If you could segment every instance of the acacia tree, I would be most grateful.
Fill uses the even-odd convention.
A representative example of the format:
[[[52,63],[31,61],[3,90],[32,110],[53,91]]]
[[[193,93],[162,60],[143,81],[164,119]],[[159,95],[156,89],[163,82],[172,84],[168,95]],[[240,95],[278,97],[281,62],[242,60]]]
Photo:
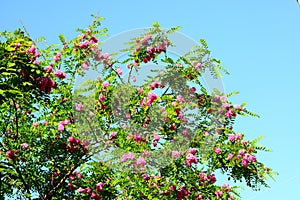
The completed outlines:
[[[101,51],[101,41],[108,31],[100,26],[102,18],[94,16],[92,24],[86,29],[78,29],[80,36],[67,41],[63,35],[59,36],[61,43],[38,49],[36,45],[39,41],[34,41],[21,30],[10,32],[1,32],[0,55],[0,131],[0,198],[57,199],[217,199],[239,199],[236,181],[242,181],[255,190],[259,190],[261,186],[267,186],[266,179],[275,173],[258,160],[255,155],[260,151],[269,151],[257,143],[261,138],[251,141],[246,139],[244,134],[233,129],[236,116],[255,115],[245,108],[245,104],[235,106],[227,99],[231,94],[226,95],[217,91],[210,93],[202,84],[200,77],[208,70],[216,76],[222,71],[226,72],[217,59],[211,58],[206,42],[202,39],[200,45],[195,47],[188,53],[175,59],[169,55],[168,48],[174,44],[167,37],[179,28],[165,30],[156,23],[143,34],[129,42],[125,52],[129,52],[125,60]],[[162,66],[138,86],[133,84],[137,78],[134,74],[142,69],[146,63]],[[76,86],[76,77],[85,76],[89,70],[100,74],[97,80],[88,80],[80,86]],[[216,182],[217,175],[228,177],[234,185]]]

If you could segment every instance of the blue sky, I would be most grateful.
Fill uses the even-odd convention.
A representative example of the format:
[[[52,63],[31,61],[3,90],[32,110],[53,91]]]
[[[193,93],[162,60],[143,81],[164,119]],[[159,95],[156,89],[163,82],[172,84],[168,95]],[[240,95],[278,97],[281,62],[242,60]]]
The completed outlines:
[[[230,100],[239,103],[248,101],[248,109],[260,114],[262,118],[239,118],[235,128],[245,133],[250,139],[263,134],[266,138],[260,142],[271,148],[273,152],[260,155],[266,164],[280,173],[275,182],[270,180],[271,189],[264,189],[259,192],[253,192],[247,188],[242,193],[243,199],[295,199],[298,195],[300,172],[297,170],[300,166],[298,146],[300,137],[300,132],[298,128],[300,121],[299,113],[300,81],[298,77],[300,73],[300,9],[295,0],[263,0],[244,1],[238,0],[222,1],[218,0],[210,1],[205,0],[165,1],[154,0],[150,1],[102,1],[98,0],[80,1],[65,0],[39,1],[35,0],[27,1],[10,0],[1,2],[0,23],[0,30],[13,30],[20,27],[19,19],[22,20],[33,38],[43,36],[47,38],[48,43],[58,42],[58,34],[63,33],[68,38],[76,36],[75,29],[79,27],[84,27],[90,23],[90,14],[95,13],[105,17],[104,26],[108,28],[110,36],[134,28],[150,27],[153,21],[158,21],[163,27],[170,28],[178,25],[182,26],[181,32],[196,40],[202,38],[206,40],[214,56],[220,59],[225,67],[232,73],[223,79],[223,83],[227,92],[236,90],[241,93]]]

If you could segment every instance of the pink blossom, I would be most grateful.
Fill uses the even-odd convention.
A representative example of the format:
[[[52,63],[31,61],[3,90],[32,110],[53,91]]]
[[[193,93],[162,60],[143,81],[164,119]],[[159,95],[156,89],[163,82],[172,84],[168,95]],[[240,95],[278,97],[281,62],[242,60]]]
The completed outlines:
[[[247,145],[248,144],[248,140],[244,140],[241,142],[243,145]]]
[[[201,63],[197,63],[197,64],[193,66],[195,70],[196,69],[203,67],[202,66],[202,64]]]
[[[188,130],[184,129],[182,133],[184,134],[182,135],[188,135]]]
[[[159,141],[160,140],[160,136],[157,134],[155,134],[154,137],[153,141],[154,140],[155,141]]]
[[[135,81],[137,80],[135,76],[133,76],[132,79],[133,82],[137,82]]]
[[[72,136],[68,138],[68,142],[72,144],[73,143],[75,143],[75,138]]]
[[[96,190],[98,191],[102,191],[103,189],[104,183],[100,182],[96,185]]]
[[[136,162],[137,165],[140,166],[145,166],[146,164],[146,162],[144,158],[140,157],[139,157]]]
[[[59,131],[63,132],[64,130],[64,124],[60,123],[58,125],[58,131]]]
[[[92,191],[93,190],[89,187],[88,187],[84,190],[87,190],[85,192],[86,194],[90,194]]]
[[[172,151],[172,157],[174,158],[178,158],[180,156],[180,152],[178,151]]]
[[[59,78],[62,79],[66,78],[66,73],[62,72],[62,71],[58,69],[54,72],[54,76]]]
[[[254,156],[254,155],[250,157],[250,161],[255,162],[257,161],[256,156]]]
[[[243,156],[246,152],[244,149],[240,149],[239,152],[239,154]]]
[[[76,190],[80,193],[83,193],[87,190],[85,189],[84,189],[81,187]]]
[[[133,160],[135,158],[135,154],[133,153],[130,153],[122,155],[121,160],[121,162],[124,162],[128,160]]]
[[[100,94],[99,97],[99,99],[101,102],[105,100],[105,96],[102,94]]]
[[[89,43],[89,41],[85,40],[84,42],[80,42],[79,45],[80,48],[84,48],[88,47]]]
[[[100,200],[100,195],[93,192],[92,191],[91,198],[94,199]]]
[[[226,190],[224,191],[226,192],[230,192],[231,188],[229,184],[223,184],[222,187],[222,189]]]
[[[189,151],[189,153],[193,154],[194,156],[197,151],[197,149],[195,148],[190,148]]]
[[[89,67],[89,63],[88,62],[84,62],[81,67],[83,70],[87,70]]]
[[[215,183],[217,180],[215,176],[215,174],[210,174],[208,177],[208,178],[211,182]]]
[[[109,139],[113,139],[116,135],[117,136],[118,133],[116,132],[110,132]]]
[[[38,122],[34,122],[33,125],[35,127],[36,127],[40,124]]]
[[[47,121],[43,121],[43,125],[48,125],[49,123]]]
[[[187,166],[191,166],[192,163],[197,164],[198,162],[197,156],[196,158],[193,154],[189,153],[188,153],[186,157],[186,161],[185,162]]]
[[[109,82],[106,81],[102,83],[102,88],[105,89],[107,88],[105,87],[108,87],[110,85]]]
[[[8,150],[6,153],[6,159],[12,158],[16,155],[14,155],[14,151],[12,150]]]
[[[156,100],[158,97],[155,93],[151,92],[148,93],[148,98],[152,101]]]
[[[229,134],[228,136],[228,140],[232,142],[233,141],[235,140],[235,135],[233,134]]]
[[[235,154],[228,154],[227,160],[231,160],[234,155]]]
[[[118,67],[116,71],[118,73],[116,74],[122,75],[122,68]]]
[[[138,92],[141,93],[145,92],[144,91],[144,89],[142,88],[138,88]]]
[[[30,146],[26,143],[22,143],[20,146],[26,149]]]
[[[202,172],[199,173],[199,178],[201,181],[205,181],[209,180],[208,176],[204,173]]]
[[[221,149],[220,148],[216,148],[215,151],[216,154],[220,154],[221,153]]]
[[[196,92],[196,88],[195,87],[191,87],[190,90],[195,93]]]
[[[76,104],[76,111],[81,112],[83,108],[83,104]]]
[[[247,166],[249,161],[246,159],[242,159],[242,164],[243,166]]]
[[[218,190],[215,192],[215,193],[218,198],[222,197],[222,191]]]
[[[53,57],[54,61],[54,62],[58,62],[59,61],[61,57],[61,53],[58,53]]]
[[[33,44],[27,51],[27,53],[34,54],[36,50],[36,48]]]
[[[241,133],[237,133],[239,134],[236,134],[235,138],[236,140],[240,140],[242,138],[242,134]]]

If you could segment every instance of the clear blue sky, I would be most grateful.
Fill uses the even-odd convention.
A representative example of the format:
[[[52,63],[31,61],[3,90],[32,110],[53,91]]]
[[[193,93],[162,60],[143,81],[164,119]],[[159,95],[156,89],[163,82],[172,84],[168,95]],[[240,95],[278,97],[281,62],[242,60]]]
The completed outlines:
[[[20,27],[19,18],[23,21],[33,38],[41,36],[46,37],[49,43],[58,42],[57,34],[64,33],[68,39],[76,35],[74,30],[78,27],[85,27],[90,21],[90,13],[98,13],[106,18],[104,24],[109,30],[111,35],[134,28],[150,27],[153,21],[157,21],[163,26],[167,28],[179,25],[183,27],[181,32],[197,40],[202,38],[207,41],[214,56],[220,59],[231,74],[223,79],[226,91],[238,90],[241,94],[231,99],[237,103],[247,101],[249,109],[260,114],[261,119],[247,118],[243,119],[239,118],[236,129],[244,132],[250,139],[264,134],[265,138],[261,143],[273,149],[273,153],[267,153],[260,156],[266,164],[280,173],[275,182],[269,181],[272,188],[258,192],[253,192],[247,189],[242,192],[242,197],[247,200],[254,199],[262,200],[267,199],[277,200],[282,199],[297,199],[299,191],[300,167],[299,145],[300,135],[299,127],[300,121],[299,113],[300,83],[299,75],[300,71],[300,9],[295,0],[259,0],[247,1],[237,0],[223,1],[219,0],[209,1],[205,0],[165,1],[154,0],[150,1],[103,1],[97,0],[81,1],[59,0],[43,1],[33,0],[23,1],[11,0],[1,2],[0,23],[0,30],[11,30]]]

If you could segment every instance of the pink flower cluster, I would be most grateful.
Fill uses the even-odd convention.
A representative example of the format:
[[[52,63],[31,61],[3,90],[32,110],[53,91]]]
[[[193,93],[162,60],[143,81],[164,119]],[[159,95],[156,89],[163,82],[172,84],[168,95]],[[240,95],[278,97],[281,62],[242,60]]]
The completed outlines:
[[[189,151],[186,156],[185,164],[189,167],[190,167],[192,163],[197,164],[198,162],[198,160],[196,156],[195,157],[196,151],[196,149],[192,148],[190,149],[189,150]]]
[[[68,119],[66,120],[60,121],[58,124],[58,131],[63,132],[65,128],[65,125],[70,124],[70,120]]]
[[[238,134],[229,134],[228,136],[228,140],[232,142],[237,141],[238,141],[244,136],[240,133],[236,133]]]
[[[85,189],[81,187],[80,187],[76,190],[80,193],[84,193],[90,195],[90,198],[93,199],[100,200],[101,198],[100,194],[95,193],[97,192],[93,192],[93,190],[89,187],[85,188]],[[97,184],[95,190],[99,192],[101,192],[103,190],[104,184],[105,183],[100,182],[98,183]]]
[[[39,81],[38,86],[39,84],[39,88],[41,91],[45,91],[46,93],[50,93],[53,87],[54,89],[58,87],[57,86],[55,82],[48,77],[42,77],[37,79]]]
[[[155,81],[149,85],[151,90],[154,90],[156,88],[163,88],[164,86],[158,82],[156,81]]]
[[[113,59],[112,56],[111,56],[107,53],[102,54],[101,52],[97,53],[95,56],[95,60],[97,61],[101,61],[105,66],[110,67],[112,66]]]
[[[160,39],[160,41],[154,43],[155,40],[152,40],[152,35],[147,35],[140,39],[137,39],[136,41],[137,45],[132,55],[136,57],[136,58],[133,62],[133,66],[139,66],[140,64],[140,59],[142,59],[142,62],[146,63],[150,61],[156,57],[156,54],[159,54],[164,51],[164,53],[169,45],[169,41],[166,39]]]
[[[34,64],[40,64],[40,61],[35,60],[39,57],[40,57],[40,53],[36,52],[36,47],[37,46],[33,45],[26,51],[29,56],[30,54],[30,58],[28,58],[32,61],[33,61]],[[20,45],[15,46],[18,48],[15,49],[19,48],[16,46],[18,46]]]
[[[148,94],[146,103],[145,102],[146,98],[143,98],[140,102],[140,104],[143,108],[146,104],[148,106],[152,106],[151,105],[158,97],[155,93],[151,92],[148,93]]]
[[[135,158],[135,154],[133,153],[130,153],[122,155],[121,160],[121,162],[124,162],[128,160],[133,160]]]
[[[57,69],[56,71],[55,69],[54,76],[59,78],[62,79],[66,78],[66,73],[62,72],[61,70]]]

